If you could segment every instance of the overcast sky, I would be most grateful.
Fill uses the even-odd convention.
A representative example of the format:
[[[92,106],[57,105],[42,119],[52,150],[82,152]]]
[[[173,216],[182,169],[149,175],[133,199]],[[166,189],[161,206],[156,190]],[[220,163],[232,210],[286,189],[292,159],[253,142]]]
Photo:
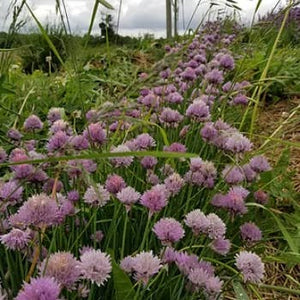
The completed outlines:
[[[123,0],[120,18],[120,28],[119,33],[125,35],[138,35],[146,32],[153,33],[157,36],[162,36],[165,32],[165,0]],[[65,0],[70,21],[73,32],[85,33],[88,27],[95,0]],[[48,23],[52,24],[59,23],[55,13],[55,0],[26,0],[40,21],[44,24]],[[184,6],[184,12],[182,9],[182,0],[177,0],[180,4],[179,19],[179,29],[183,30],[183,25],[188,23],[194,10],[197,6],[198,0],[183,0]],[[252,16],[258,0],[237,0],[238,4],[242,9],[240,16],[243,22],[249,22]],[[7,28],[10,20],[4,20],[11,0],[0,0],[0,31]],[[202,0],[192,23],[190,27],[195,27],[199,23],[208,7],[209,0]],[[259,12],[260,15],[271,10],[279,0],[263,0]],[[114,10],[109,12],[113,15],[116,24],[120,0],[106,0],[114,6]],[[99,29],[98,24],[101,19],[101,12],[106,13],[109,11],[100,5],[96,23],[93,30],[94,33],[98,33]],[[213,2],[224,3],[226,0],[216,0]],[[37,26],[32,22],[26,26],[32,27]],[[227,13],[234,12],[230,9],[226,8]],[[281,0],[283,5],[287,0]],[[215,6],[214,13],[216,14],[217,8]],[[219,9],[225,6],[220,4]]]

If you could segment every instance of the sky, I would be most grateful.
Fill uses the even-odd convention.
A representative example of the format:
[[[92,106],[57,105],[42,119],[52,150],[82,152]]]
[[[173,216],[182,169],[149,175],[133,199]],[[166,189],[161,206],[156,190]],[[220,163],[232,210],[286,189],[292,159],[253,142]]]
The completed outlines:
[[[165,32],[165,0],[122,0],[120,19],[119,33],[123,35],[133,35],[137,36],[146,33],[151,33],[157,36],[164,36]],[[83,34],[87,32],[95,0],[65,0],[67,10],[72,30],[74,32]],[[55,0],[26,0],[39,20],[43,23],[58,24],[58,19],[55,13]],[[181,31],[188,24],[192,14],[200,0],[177,0],[180,4],[179,10],[179,22],[178,26]],[[258,0],[236,0],[239,6],[242,10],[239,16],[244,23],[250,22]],[[97,21],[93,29],[94,34],[100,33],[98,25],[101,19],[101,14],[110,13],[114,18],[114,22],[117,23],[120,0],[107,0],[115,9],[111,11],[106,9],[100,5],[97,17]],[[9,5],[13,1],[21,1],[19,0],[0,0],[0,31],[7,29],[10,19],[5,20]],[[209,7],[210,0],[202,0],[195,15],[190,27],[196,27]],[[263,0],[258,13],[261,14],[271,10],[276,4],[278,0]],[[28,16],[28,19],[27,28],[32,29],[36,26]],[[211,13],[211,17],[217,14],[217,8]],[[232,13],[234,10],[226,8],[226,13]],[[223,3],[227,0],[216,0],[214,2]],[[181,2],[183,1],[184,5],[184,10],[183,12]],[[286,3],[286,0],[281,0],[282,5]],[[220,4],[219,8],[224,8],[224,5]]]

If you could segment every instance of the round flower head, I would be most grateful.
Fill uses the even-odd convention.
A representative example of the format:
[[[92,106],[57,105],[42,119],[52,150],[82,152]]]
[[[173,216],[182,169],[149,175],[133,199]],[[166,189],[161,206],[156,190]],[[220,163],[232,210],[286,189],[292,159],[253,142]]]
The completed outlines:
[[[217,295],[221,293],[223,282],[224,281],[221,281],[219,277],[215,276],[211,276],[213,277],[209,277],[209,278],[205,283],[205,292],[209,295],[214,297],[210,298],[211,299],[218,299]]]
[[[132,256],[129,256],[125,257],[125,258],[121,260],[120,264],[120,268],[127,273],[132,273],[134,271],[133,268],[133,264],[134,258]]]
[[[271,168],[267,160],[264,156],[260,155],[262,156],[257,156],[253,157],[250,161],[250,165],[252,169],[256,172],[260,172],[269,171]]]
[[[152,169],[157,163],[158,162],[156,158],[151,156],[146,156],[142,158],[141,163],[142,166],[147,169]]]
[[[207,215],[208,224],[207,233],[210,239],[216,239],[224,237],[226,230],[226,226],[224,222],[215,214],[213,213],[211,213]]]
[[[105,142],[106,138],[106,133],[102,127],[103,126],[99,123],[93,123],[88,126],[88,127],[84,132],[83,134],[88,140],[97,145],[101,145]]]
[[[5,162],[7,158],[7,154],[5,150],[1,147],[0,148],[0,163],[1,163]]]
[[[246,164],[242,166],[245,177],[248,183],[249,182],[253,182],[256,178],[257,177],[257,173],[251,168],[250,164]]]
[[[200,233],[206,233],[209,225],[209,222],[207,218],[204,214],[200,209],[197,209],[190,212],[185,216],[185,220],[184,221],[187,226],[191,228],[193,232],[196,236]]]
[[[58,131],[50,138],[48,143],[47,146],[48,151],[53,152],[59,150],[63,150],[65,149],[67,145],[69,140],[69,136],[63,131]]]
[[[228,54],[224,54],[224,56],[223,54],[219,60],[220,66],[224,68],[224,69],[233,70],[235,65],[234,64],[234,60],[232,56]]]
[[[259,190],[254,193],[254,197],[257,203],[265,205],[263,204],[266,204],[268,201],[268,194],[261,190]]]
[[[44,226],[50,226],[56,224],[58,210],[58,206],[55,200],[49,196],[43,193],[39,194],[31,197],[21,206],[19,210],[15,215],[11,216],[11,221],[13,225],[22,224],[26,226],[33,225],[41,228]]]
[[[254,284],[260,283],[263,278],[264,274],[264,265],[262,262],[260,257],[256,254],[251,252],[245,251],[241,251],[240,253],[236,255],[235,260],[236,258],[236,262],[235,264],[242,274],[245,282],[255,283]]]
[[[148,252],[143,251],[135,256],[132,263],[132,268],[134,272],[134,277],[136,281],[141,281],[146,285],[151,277],[157,273],[158,273],[161,267],[162,267],[160,259],[156,256],[153,255],[152,251]]]
[[[190,104],[186,111],[186,115],[189,117],[194,119],[199,122],[207,121],[210,117],[210,114],[208,105],[206,104],[201,100],[194,100],[192,104]]]
[[[222,255],[226,255],[229,251],[231,247],[231,244],[229,240],[227,239],[221,238],[217,238],[219,239],[215,239],[211,244],[211,249],[213,250],[217,253]]]
[[[242,153],[247,152],[251,150],[253,145],[252,144],[249,139],[245,137],[241,134],[237,132],[227,138],[227,139],[224,146],[225,150],[232,151],[230,152],[237,153]]]
[[[261,240],[262,239],[262,235],[261,231],[255,224],[251,222],[246,222],[248,223],[244,223],[240,228],[240,230],[241,236],[244,241],[251,242],[256,242]]]
[[[110,199],[110,195],[108,191],[100,184],[97,184],[96,187],[90,186],[86,191],[83,198],[85,203],[100,207],[104,206]]]
[[[222,176],[227,184],[237,184],[243,181],[245,176],[243,171],[240,167],[229,165],[227,166],[226,166],[222,172]]]
[[[41,277],[39,278],[32,278],[30,282],[31,283],[25,283],[23,287],[20,291],[15,299],[16,300],[59,300],[60,289],[59,285],[55,280],[54,278],[45,277]]]
[[[5,245],[8,249],[15,250],[23,250],[29,243],[31,239],[30,230],[23,231],[19,229],[15,228],[13,228],[10,232],[1,236],[0,237],[1,243]]]
[[[146,191],[142,196],[140,202],[141,204],[149,209],[151,214],[155,212],[159,212],[161,209],[167,205],[169,194],[165,186],[166,185],[158,185],[160,184],[153,186],[150,190]]]
[[[110,275],[112,268],[109,255],[100,251],[100,250],[91,249],[86,251],[80,256],[80,260],[79,269],[82,276],[85,279],[91,280],[92,283],[96,283],[99,286],[104,284],[108,279]]]
[[[39,268],[41,274],[45,276],[54,278],[61,286],[68,289],[72,289],[75,283],[80,277],[80,271],[78,268],[78,262],[70,252],[56,252],[58,253],[51,254],[49,258],[44,259]]]
[[[23,136],[17,129],[12,128],[8,130],[7,134],[8,138],[9,138],[14,141],[19,141],[21,140]]]
[[[220,84],[224,81],[223,72],[216,69],[211,70],[213,71],[208,72],[205,76],[206,81],[212,84]]]
[[[178,152],[185,153],[187,150],[185,146],[186,145],[184,145],[180,143],[175,142],[173,143],[172,144],[168,146],[164,146],[163,150],[169,152]]]
[[[116,196],[118,200],[124,204],[128,212],[130,210],[131,206],[139,200],[141,196],[141,194],[131,187],[125,187],[119,192],[118,192]]]
[[[116,194],[126,187],[126,184],[124,180],[121,176],[114,174],[108,176],[106,181],[105,183],[105,187],[107,190],[108,191],[113,194]]]
[[[178,173],[174,173],[170,175],[164,180],[164,183],[166,188],[172,196],[177,195],[180,191],[182,188],[184,184],[184,181]]]
[[[23,187],[15,181],[11,181],[4,183],[2,187],[0,189],[0,199],[3,201],[8,201],[12,204],[14,204],[20,200],[21,200],[23,191]]]
[[[183,117],[177,110],[174,110],[168,107],[166,108],[164,108],[159,117],[160,122],[168,127],[177,127],[181,121],[182,121]]]
[[[152,136],[151,137],[148,133],[144,133],[137,136],[134,140],[135,146],[137,151],[138,150],[146,150],[148,149],[156,146],[156,143]]]
[[[115,167],[119,167],[123,166],[126,167],[130,166],[133,161],[133,157],[131,156],[126,156],[122,157],[118,157],[112,158],[110,160]],[[125,152],[130,152],[131,150],[125,145],[118,145],[117,147],[111,150],[112,153]]]
[[[173,243],[179,241],[184,235],[184,231],[181,224],[173,218],[162,218],[164,219],[160,219],[155,225],[154,224],[153,231],[156,235],[163,245],[169,245],[169,246]]]
[[[187,67],[180,75],[184,80],[191,81],[195,80],[196,78],[197,77],[195,72],[193,68],[189,67]]]
[[[70,144],[74,149],[78,151],[83,150],[85,150],[89,148],[89,144],[88,140],[85,136],[81,135],[77,135],[73,137],[72,137],[70,141]]]
[[[61,108],[54,107],[50,109],[48,113],[47,118],[50,124],[52,124],[56,121],[62,119],[62,118],[64,114],[64,110],[65,109]]]
[[[40,118],[35,115],[31,115],[25,120],[24,124],[24,128],[26,131],[30,131],[39,130],[43,128],[43,124],[40,119]]]
[[[72,202],[77,202],[79,200],[80,196],[78,191],[76,190],[73,190],[69,191],[67,195],[67,199]]]
[[[188,275],[188,278],[192,284],[193,284],[197,291],[198,290],[202,287],[202,288],[204,287],[206,282],[208,281],[209,277],[208,273],[202,268],[195,268],[190,271]]]

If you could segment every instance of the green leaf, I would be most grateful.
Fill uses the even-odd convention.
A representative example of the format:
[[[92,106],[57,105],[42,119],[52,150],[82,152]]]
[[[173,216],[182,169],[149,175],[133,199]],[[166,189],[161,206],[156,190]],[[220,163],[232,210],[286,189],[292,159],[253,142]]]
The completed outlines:
[[[117,265],[114,259],[112,257],[112,264],[113,274],[114,286],[116,294],[116,300],[130,300],[135,299],[135,292],[132,284],[129,278],[126,273],[123,272],[121,268]]]
[[[114,10],[112,9],[114,9],[113,6],[106,1],[104,0],[98,0],[100,4],[101,4],[107,8],[110,9]]]
[[[233,286],[235,294],[237,300],[250,300],[245,290],[241,284],[241,283],[237,281],[233,281]]]

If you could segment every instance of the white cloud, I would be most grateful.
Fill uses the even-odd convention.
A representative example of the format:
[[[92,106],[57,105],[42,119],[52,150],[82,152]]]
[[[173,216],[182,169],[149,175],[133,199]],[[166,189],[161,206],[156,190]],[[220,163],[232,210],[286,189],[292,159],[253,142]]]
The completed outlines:
[[[146,32],[155,33],[159,35],[163,34],[165,29],[165,0],[123,0],[123,3],[120,18],[120,34],[136,34]],[[65,0],[69,18],[72,30],[82,33],[86,32],[89,24],[95,0]],[[59,19],[55,13],[55,0],[27,0],[28,3],[36,15],[42,23],[56,23]],[[239,6],[243,9],[240,15],[242,20],[246,21],[251,19],[258,0],[237,0]],[[112,13],[115,23],[117,22],[117,17],[120,0],[106,0],[114,6],[114,11],[109,11],[100,5],[96,21],[94,25],[93,32],[98,34],[99,30],[98,24],[101,20],[101,13]],[[187,24],[199,0],[184,0],[185,22]],[[205,4],[200,5],[195,15],[191,26],[194,27],[199,23],[208,7],[209,1],[203,1]],[[261,6],[259,12],[261,14],[272,9],[278,0],[262,0]],[[0,0],[0,20],[4,20],[10,1],[8,0]],[[179,28],[183,28],[182,11],[180,7],[179,18]],[[0,31],[7,28],[8,24],[0,21]],[[214,14],[217,15],[217,8],[214,8]],[[226,12],[229,13],[230,9],[226,8]],[[280,1],[284,4],[285,0]],[[33,22],[30,25],[35,26]],[[223,0],[218,3],[225,2]]]

